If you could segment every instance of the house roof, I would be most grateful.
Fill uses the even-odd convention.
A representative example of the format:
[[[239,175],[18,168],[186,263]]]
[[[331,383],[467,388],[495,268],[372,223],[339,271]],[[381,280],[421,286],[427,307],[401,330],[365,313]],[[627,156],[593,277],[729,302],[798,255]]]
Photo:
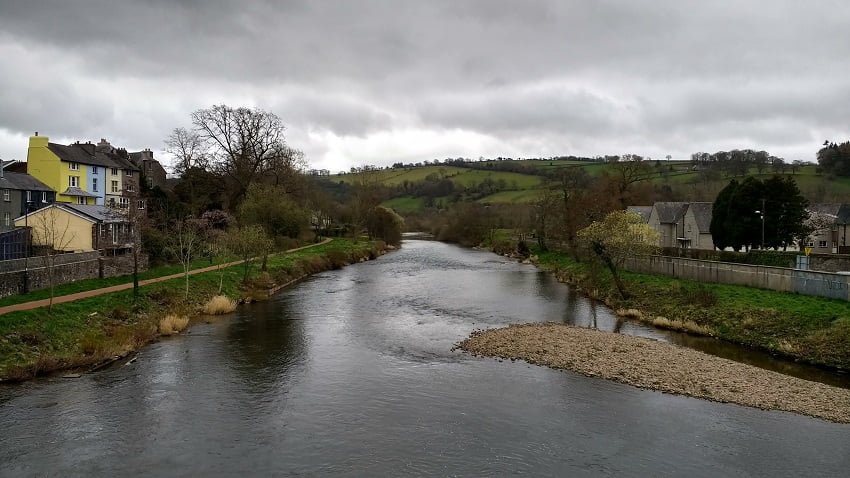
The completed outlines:
[[[700,233],[710,233],[710,226],[712,215],[713,203],[709,202],[693,202],[688,205],[688,210],[693,216]]]
[[[806,209],[811,213],[816,213],[825,214],[830,216],[837,217],[842,204],[834,203],[818,203],[809,205]]]
[[[27,174],[10,172],[4,172],[2,178],[0,178],[0,188],[5,189],[27,190],[34,191],[53,191],[52,189],[37,179]]]
[[[837,215],[836,224],[850,224],[850,204],[842,204],[838,210]]]
[[[643,222],[648,222],[653,206],[628,206],[626,210],[633,213],[640,215]]]
[[[48,149],[55,154],[63,161],[112,168],[139,170],[131,161],[123,158],[116,154],[112,154],[102,151],[98,151],[95,145],[90,143],[75,143],[67,146],[55,143],[48,143]]]
[[[60,194],[68,196],[81,197],[98,197],[97,195],[93,195],[84,191],[77,187],[68,187],[65,191],[60,193]]]
[[[97,222],[124,222],[125,220],[121,213],[112,208],[106,206],[92,205],[81,205],[65,203],[61,203],[61,207],[86,216]]]
[[[671,224],[680,222],[687,210],[689,203],[685,202],[657,202],[652,206],[658,216],[659,222],[662,224]]]

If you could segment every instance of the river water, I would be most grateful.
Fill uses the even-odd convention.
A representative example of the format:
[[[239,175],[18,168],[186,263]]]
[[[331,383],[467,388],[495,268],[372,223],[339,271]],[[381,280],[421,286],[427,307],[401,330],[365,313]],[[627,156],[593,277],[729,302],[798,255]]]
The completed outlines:
[[[848,476],[850,468],[850,427],[782,412],[773,412],[671,395],[516,362],[473,357],[450,348],[473,330],[526,321],[562,321],[586,324],[675,341],[677,337],[616,320],[609,311],[569,292],[568,288],[530,266],[510,262],[492,254],[424,240],[406,240],[402,249],[376,260],[317,275],[264,302],[241,307],[235,314],[192,327],[187,333],[143,348],[135,361],[75,379],[48,378],[0,388],[0,476],[598,476]]]

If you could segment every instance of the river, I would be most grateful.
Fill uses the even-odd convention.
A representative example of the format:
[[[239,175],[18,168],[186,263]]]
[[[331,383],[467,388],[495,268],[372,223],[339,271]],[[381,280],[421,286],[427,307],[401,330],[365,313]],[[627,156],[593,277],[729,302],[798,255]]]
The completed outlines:
[[[676,341],[678,336],[618,320],[606,309],[588,301],[532,266],[508,261],[493,254],[425,240],[408,239],[402,249],[369,262],[319,274],[263,302],[240,307],[235,314],[192,326],[187,333],[145,347],[133,361],[76,379],[46,378],[0,388],[0,476],[512,476],[847,476],[850,465],[850,427],[796,415],[676,396],[516,362],[473,357],[450,348],[473,330],[527,321],[563,321]]]

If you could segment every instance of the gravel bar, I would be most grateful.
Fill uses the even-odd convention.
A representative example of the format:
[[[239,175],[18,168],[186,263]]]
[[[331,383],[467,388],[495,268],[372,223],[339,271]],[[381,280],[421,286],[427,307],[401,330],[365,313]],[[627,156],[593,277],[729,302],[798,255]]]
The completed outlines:
[[[654,340],[553,323],[514,324],[507,327],[473,332],[470,337],[459,343],[456,347],[475,355],[524,360],[528,363],[573,371],[591,377],[599,377],[643,388],[770,410],[779,410],[802,414],[840,423],[850,423],[850,390],[801,379],[706,354],[698,351]]]

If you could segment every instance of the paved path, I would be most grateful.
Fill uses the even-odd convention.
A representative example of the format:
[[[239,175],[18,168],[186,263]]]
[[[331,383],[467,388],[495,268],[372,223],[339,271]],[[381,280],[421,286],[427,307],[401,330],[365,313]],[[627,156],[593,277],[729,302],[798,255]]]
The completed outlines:
[[[85,291],[73,294],[56,297],[53,298],[53,305],[58,304],[129,289],[133,288],[133,282],[103,288]],[[28,310],[50,305],[50,299],[40,300],[0,307],[0,315],[15,311]],[[242,264],[245,260],[241,260],[197,269],[189,271],[189,275],[212,271],[222,268],[230,267],[235,265]],[[154,283],[184,277],[184,273],[180,273],[139,281],[139,287]],[[288,250],[283,253],[289,253],[326,244],[332,241],[330,237],[322,242]]]

